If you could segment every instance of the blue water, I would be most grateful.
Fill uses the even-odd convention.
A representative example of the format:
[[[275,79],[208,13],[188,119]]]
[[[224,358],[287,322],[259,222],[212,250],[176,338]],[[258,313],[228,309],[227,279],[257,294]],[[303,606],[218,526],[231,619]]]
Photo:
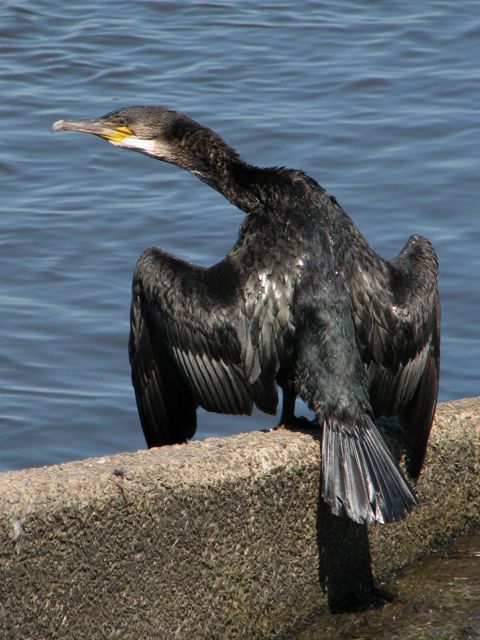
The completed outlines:
[[[189,174],[137,154],[120,151],[92,137],[72,134],[51,135],[51,123],[60,117],[95,117],[119,106],[147,103],[168,105],[215,129],[250,162],[260,165],[286,165],[305,170],[337,197],[379,253],[393,258],[412,232],[428,235],[440,254],[443,313],[443,348],[441,400],[479,394],[479,276],[480,4],[475,0],[458,3],[427,0],[423,3],[347,2],[188,2],[120,1],[102,6],[92,0],[72,4],[51,0],[19,0],[0,4],[0,192],[1,196],[0,307],[0,469],[19,468],[144,447],[130,382],[127,348],[131,274],[140,251],[153,244],[206,266],[221,258],[233,243],[243,214]],[[273,424],[270,416],[228,417],[200,412],[198,437],[232,433]]]

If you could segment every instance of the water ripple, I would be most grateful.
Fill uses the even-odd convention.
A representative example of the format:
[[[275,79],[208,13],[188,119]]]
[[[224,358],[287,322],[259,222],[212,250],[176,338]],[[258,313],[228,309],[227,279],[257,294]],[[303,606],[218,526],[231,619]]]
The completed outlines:
[[[420,5],[397,5],[374,1],[362,3],[258,2],[116,2],[114,11],[90,0],[60,6],[52,0],[2,4],[0,38],[2,44],[0,187],[2,195],[1,273],[2,347],[0,351],[2,450],[0,469],[47,463],[143,446],[130,383],[126,351],[131,274],[140,251],[153,244],[205,265],[220,259],[232,244],[243,215],[192,177],[138,155],[118,152],[98,140],[72,136],[51,137],[50,126],[56,118],[94,116],[128,103],[163,103],[187,113],[219,131],[247,159],[260,165],[287,165],[306,170],[335,194],[380,254],[393,257],[413,231],[427,234],[440,252],[443,310],[442,399],[478,394],[480,347],[478,324],[479,290],[478,74],[480,13],[477,2],[451,3],[428,0]],[[200,412],[200,437],[271,424],[270,417],[232,418]]]

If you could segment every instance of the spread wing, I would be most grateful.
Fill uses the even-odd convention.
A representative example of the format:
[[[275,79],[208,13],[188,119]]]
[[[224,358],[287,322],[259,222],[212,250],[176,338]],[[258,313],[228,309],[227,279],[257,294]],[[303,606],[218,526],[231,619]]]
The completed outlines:
[[[369,395],[375,416],[398,416],[405,433],[407,444],[407,467],[413,478],[418,477],[423,463],[429,434],[434,415],[438,390],[440,347],[440,310],[437,284],[438,274],[437,259],[431,244],[422,237],[412,236],[394,261],[375,265],[375,269],[369,269],[368,265],[358,266],[353,272],[350,285],[356,333],[363,360],[368,366]]]
[[[285,332],[292,330],[289,320],[273,291],[266,294],[260,278],[249,283],[241,280],[242,269],[235,269],[228,257],[220,263],[207,269],[189,264],[155,248],[144,252],[138,262],[133,283],[129,352],[138,410],[148,446],[187,441],[194,434],[196,427],[196,409],[199,405],[210,411],[231,414],[250,414],[254,404],[266,413],[275,414],[278,400],[275,379],[285,352]]]

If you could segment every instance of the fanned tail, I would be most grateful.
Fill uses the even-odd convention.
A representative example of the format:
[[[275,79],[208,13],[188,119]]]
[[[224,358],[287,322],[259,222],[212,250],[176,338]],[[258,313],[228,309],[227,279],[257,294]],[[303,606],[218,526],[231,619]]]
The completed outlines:
[[[374,522],[386,523],[402,519],[416,505],[418,501],[374,423],[366,414],[352,424],[345,424],[333,417],[324,421],[322,443],[322,497],[336,516],[344,513],[357,523]]]

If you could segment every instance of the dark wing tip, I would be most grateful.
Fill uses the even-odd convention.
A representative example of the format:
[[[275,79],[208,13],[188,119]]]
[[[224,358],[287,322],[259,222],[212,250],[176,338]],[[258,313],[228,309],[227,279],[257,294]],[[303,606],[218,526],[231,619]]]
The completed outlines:
[[[176,365],[173,361],[166,346],[150,324],[140,289],[134,288],[132,299],[129,351],[132,379],[141,424],[148,447],[185,442],[194,435],[196,428],[196,404]]]

